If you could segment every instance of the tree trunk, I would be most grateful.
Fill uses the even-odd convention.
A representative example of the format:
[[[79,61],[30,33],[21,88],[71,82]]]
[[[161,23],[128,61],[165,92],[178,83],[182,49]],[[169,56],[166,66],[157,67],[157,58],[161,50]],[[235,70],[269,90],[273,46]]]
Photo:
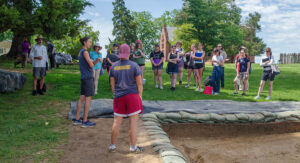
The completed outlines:
[[[20,33],[13,31],[14,34],[11,47],[9,53],[7,55],[8,58],[12,58],[13,59],[17,58],[17,56],[22,54],[22,47],[21,45],[24,40],[24,38],[29,38],[27,33],[27,36],[22,33]]]

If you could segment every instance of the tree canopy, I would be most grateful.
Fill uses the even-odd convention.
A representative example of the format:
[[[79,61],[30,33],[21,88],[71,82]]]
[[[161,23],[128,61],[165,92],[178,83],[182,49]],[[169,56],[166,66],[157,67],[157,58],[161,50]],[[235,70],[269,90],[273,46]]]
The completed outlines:
[[[21,43],[25,37],[29,37],[35,34],[39,34],[50,39],[60,39],[65,35],[74,36],[78,34],[78,30],[80,26],[86,24],[86,20],[80,20],[79,17],[80,15],[87,6],[91,6],[92,4],[86,0],[21,0],[0,0],[0,31],[4,32],[10,29],[13,34],[13,41],[11,50],[9,53],[12,57],[17,55],[19,52]]]

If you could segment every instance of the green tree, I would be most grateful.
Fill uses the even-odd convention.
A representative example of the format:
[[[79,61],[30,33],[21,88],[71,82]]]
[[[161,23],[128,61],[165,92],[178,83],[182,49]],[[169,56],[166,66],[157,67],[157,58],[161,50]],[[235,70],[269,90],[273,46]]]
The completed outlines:
[[[57,50],[55,51],[60,52],[71,54],[73,58],[77,59],[80,50],[82,47],[82,45],[80,41],[80,38],[82,38],[86,36],[90,36],[92,40],[93,44],[99,41],[98,37],[99,37],[100,32],[98,31],[93,31],[92,27],[83,25],[79,28],[79,34],[74,37],[68,36],[69,35],[65,35],[62,39],[53,41]],[[92,50],[91,48],[90,50]]]
[[[177,32],[177,37],[184,42],[184,40],[197,40],[205,45],[205,51],[211,52],[214,47],[219,43],[222,43],[229,56],[234,54],[238,48],[242,43],[243,39],[245,35],[244,30],[240,29],[241,15],[241,9],[237,7],[233,0],[216,0],[212,1],[202,0],[184,0],[183,8],[176,16],[175,21],[179,28]],[[189,48],[190,45],[183,45]]]
[[[134,19],[131,14],[129,10],[126,8],[124,0],[114,0],[116,1],[112,2],[114,9],[113,8],[113,13],[114,17],[112,19],[114,27],[112,33],[113,37],[114,35],[114,40],[109,44],[116,43],[120,43],[118,44],[125,43],[130,44],[131,42],[135,42],[137,39],[137,26],[134,22]],[[109,47],[111,46],[110,44]]]
[[[38,0],[40,1],[32,0],[0,0],[1,4],[0,12],[1,16],[0,23],[0,31],[4,32],[10,29],[14,35],[11,49],[8,55],[12,57],[16,56],[21,51],[20,45],[25,37],[29,37],[35,34],[40,34],[48,38],[53,39],[58,39],[68,33],[71,36],[75,36],[78,32],[78,28],[82,25],[87,23],[79,19],[80,15],[86,7],[92,5],[86,0]],[[6,22],[7,19],[10,19],[10,21]],[[3,14],[4,18],[1,18]],[[2,26],[3,23],[6,26]]]
[[[144,11],[142,12],[133,12],[132,15],[134,19],[134,22],[137,26],[137,39],[141,40],[143,44],[146,54],[150,54],[150,52],[154,49],[154,45],[158,43],[159,43],[161,27],[157,24],[154,22],[154,18],[152,16],[149,12]]]
[[[175,9],[171,11],[166,11],[159,17],[154,20],[154,23],[161,28],[165,25],[168,26],[176,26],[176,19],[177,15],[181,12],[179,10]]]
[[[13,36],[13,32],[12,34],[11,30],[7,30],[7,31],[0,34],[0,42],[4,40],[12,40]]]
[[[249,55],[253,55],[254,56],[259,55],[263,53],[265,48],[266,48],[266,44],[264,43],[262,39],[256,36],[256,33],[261,31],[261,27],[259,24],[260,18],[261,20],[261,16],[259,13],[255,12],[256,13],[250,13],[247,18],[245,24],[245,26],[242,26],[243,31],[244,29],[245,35],[245,36],[243,40],[243,46],[244,44],[247,48],[247,53],[249,53]]]

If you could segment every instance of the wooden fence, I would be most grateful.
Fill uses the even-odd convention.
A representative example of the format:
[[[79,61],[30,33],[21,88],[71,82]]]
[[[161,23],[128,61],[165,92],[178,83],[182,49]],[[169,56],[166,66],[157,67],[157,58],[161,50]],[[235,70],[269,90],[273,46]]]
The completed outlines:
[[[281,52],[280,57],[279,63],[282,64],[295,64],[300,63],[300,53],[296,54],[297,53],[293,53],[285,54],[287,53],[282,53]]]

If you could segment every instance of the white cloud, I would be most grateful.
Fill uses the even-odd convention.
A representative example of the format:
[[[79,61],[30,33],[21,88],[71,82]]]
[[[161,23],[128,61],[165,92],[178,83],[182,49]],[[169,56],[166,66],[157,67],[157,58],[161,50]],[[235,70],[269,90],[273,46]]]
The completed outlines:
[[[105,49],[105,45],[108,45],[109,43],[109,38],[112,39],[113,39],[112,36],[113,25],[111,21],[106,21],[105,19],[101,18],[97,19],[94,19],[89,22],[89,26],[90,24],[93,28],[93,30],[97,30],[100,31],[99,40],[100,45],[103,47],[102,52],[105,56],[107,52],[107,49]]]
[[[300,46],[299,48],[300,38],[300,4],[300,0],[250,0],[237,0],[236,3],[238,6],[242,8],[242,14],[244,18],[250,13],[259,12],[262,16],[260,24],[261,24],[262,30],[258,35],[263,38],[264,42],[270,47],[272,48],[275,55],[276,59],[279,59],[279,54],[286,52],[300,52]]]

